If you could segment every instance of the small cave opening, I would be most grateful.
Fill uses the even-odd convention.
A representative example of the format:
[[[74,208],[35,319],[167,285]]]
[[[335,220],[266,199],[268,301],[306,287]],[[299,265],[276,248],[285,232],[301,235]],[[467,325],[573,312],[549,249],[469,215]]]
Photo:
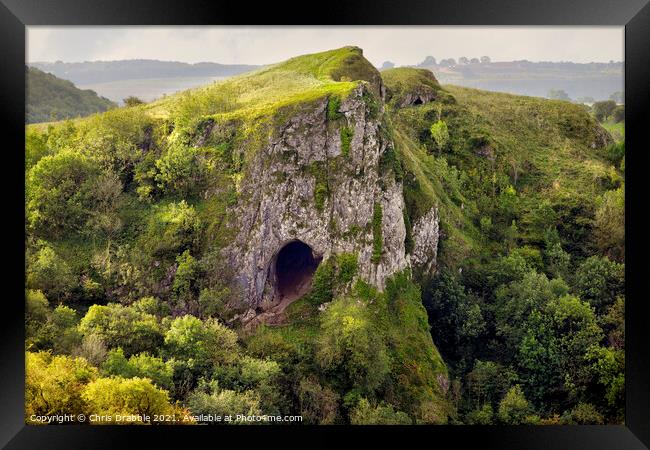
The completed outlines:
[[[418,99],[417,97],[413,103],[413,105],[422,105],[423,103],[422,99],[419,96]]]
[[[299,240],[295,240],[288,243],[278,252],[275,263],[276,285],[276,289],[280,302],[287,302],[292,301],[302,296],[310,289],[313,276],[322,258],[314,254],[313,250],[310,246]]]

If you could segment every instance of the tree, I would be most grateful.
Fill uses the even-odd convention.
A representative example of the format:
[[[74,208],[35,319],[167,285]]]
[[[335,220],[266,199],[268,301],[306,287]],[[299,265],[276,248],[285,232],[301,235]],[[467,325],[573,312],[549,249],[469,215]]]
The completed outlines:
[[[624,185],[617,189],[605,192],[598,200],[594,223],[593,236],[596,247],[603,253],[615,261],[624,262],[625,258],[625,190]]]
[[[595,315],[589,304],[573,296],[566,295],[556,299],[552,299],[529,315],[526,325],[526,332],[519,347],[518,361],[520,369],[520,379],[535,401],[541,402],[560,393],[577,392],[589,383],[590,377],[585,357],[592,346],[597,345],[604,335],[597,324]]]
[[[567,252],[563,250],[559,235],[556,228],[552,226],[552,228],[547,229],[545,236],[545,246],[544,255],[546,266],[546,272],[551,276],[558,278],[567,278],[571,257]]]
[[[146,102],[135,96],[129,96],[123,99],[123,101],[126,107],[132,107],[143,104]]]
[[[48,352],[40,352],[36,353],[26,352],[25,405],[25,413],[26,421],[31,422],[30,415],[80,414],[86,412],[86,402],[82,395],[84,385],[97,377],[97,370],[82,358],[75,358],[68,356],[54,356]]]
[[[431,66],[435,66],[436,64],[436,59],[432,56],[427,56],[418,66],[418,67]]]
[[[236,333],[223,325],[215,319],[210,319],[203,321],[193,316],[187,315],[172,320],[169,329],[165,335],[165,351],[168,356],[182,360],[191,360],[200,367],[209,367],[220,364],[232,363],[237,357],[238,349]]]
[[[559,89],[560,90],[552,89],[548,91],[548,95],[547,95],[549,99],[562,100],[570,101],[570,98],[568,94],[563,90]]]
[[[465,65],[469,64],[469,60],[468,58],[463,56],[464,57],[460,57],[458,61],[459,64]]]
[[[69,266],[55,251],[49,244],[42,243],[41,247],[31,259],[27,269],[27,286],[32,289],[40,290],[51,299],[55,301],[61,301],[66,299],[71,295],[72,291],[78,284],[76,279]]]
[[[27,195],[27,219],[32,230],[43,237],[61,238],[65,233],[81,231],[89,217],[92,204],[90,191],[98,172],[95,164],[88,158],[78,153],[70,151],[62,151],[56,154],[42,157],[28,172],[26,185]]]
[[[198,245],[202,226],[200,218],[194,206],[188,204],[184,199],[177,203],[171,203],[157,207],[148,224],[143,238],[145,242],[145,248],[151,256],[157,257],[174,256],[186,250],[192,250]]]
[[[593,109],[594,115],[599,122],[603,122],[607,120],[611,115],[616,107],[616,102],[612,100],[603,101],[595,102],[592,107]]]
[[[350,422],[354,425],[410,425],[413,423],[409,416],[405,413],[400,411],[396,411],[392,405],[383,403],[373,406],[370,403],[366,398],[361,398],[350,414]]]
[[[333,301],[322,314],[320,327],[321,331],[318,341],[315,356],[316,362],[323,371],[337,377],[345,390],[355,387],[367,392],[373,392],[385,378],[389,371],[389,362],[386,346],[379,332],[374,326],[368,315],[367,307],[353,299],[342,298]]]
[[[310,377],[301,379],[298,388],[298,395],[300,408],[300,412],[306,424],[334,424],[337,420],[339,416],[339,395],[330,388],[321,386],[316,379]]]
[[[197,194],[203,186],[207,169],[200,157],[200,150],[196,148],[179,145],[172,145],[155,163],[157,172],[154,178],[160,190],[165,193],[173,195],[177,195],[183,198]]]
[[[504,366],[497,362],[476,360],[473,370],[467,374],[466,381],[466,385],[469,395],[469,399],[472,405],[476,405],[476,408],[481,408],[487,405],[491,407],[496,406],[506,393],[512,386],[516,380],[517,376],[513,370]]]
[[[471,58],[470,63],[471,64],[479,64],[480,62],[481,61],[477,58]]]
[[[436,343],[448,357],[457,360],[467,357],[471,354],[471,344],[485,329],[485,322],[479,304],[473,296],[466,293],[464,288],[453,275],[445,271],[434,279],[425,294],[424,301],[432,328],[432,334]]]
[[[483,64],[490,64],[491,62],[491,58],[488,56],[483,56],[480,58],[480,62]]]
[[[588,302],[595,307],[597,312],[602,313],[616,301],[616,299],[624,294],[625,282],[625,266],[616,262],[610,260],[606,257],[593,256],[586,259],[577,269],[575,275],[575,288],[580,298]]]
[[[537,422],[538,418],[533,415],[533,411],[525,397],[521,388],[518,384],[511,388],[500,402],[498,410],[498,417],[501,422],[508,425],[514,425],[529,424]]]
[[[193,414],[198,415],[211,415],[223,417],[229,415],[235,416],[238,415],[249,416],[253,415],[258,416],[263,414],[260,405],[260,399],[256,392],[249,390],[243,392],[239,392],[232,390],[221,389],[216,381],[209,382],[201,382],[198,387],[188,398],[188,405]]]
[[[106,305],[92,305],[79,324],[79,329],[83,335],[95,334],[107,344],[114,348],[121,347],[127,356],[146,351],[154,352],[159,348],[163,340],[162,330],[155,316],[137,311],[136,309],[118,304],[110,304]]]
[[[105,375],[129,378],[138,377],[150,379],[155,385],[163,389],[170,390],[173,386],[173,370],[170,364],[166,364],[161,358],[155,357],[147,353],[141,353],[137,355],[133,355],[127,360],[122,349],[118,348],[110,351],[106,359],[102,365],[102,371]]]
[[[617,123],[624,122],[625,118],[625,106],[621,105],[619,105],[613,110],[612,114],[612,118],[615,123]]]
[[[430,126],[430,133],[433,140],[436,146],[439,151],[443,151],[446,147],[449,141],[449,134],[447,125],[445,121],[439,120]]]
[[[609,96],[609,100],[616,102],[617,104],[621,104],[624,103],[624,93],[621,91],[616,91]]]
[[[154,386],[149,379],[136,377],[127,379],[121,377],[99,378],[90,382],[83,390],[82,396],[87,404],[87,413],[113,417],[112,423],[121,423],[115,416],[149,416],[151,421],[154,415],[165,415],[173,413],[174,409],[169,401],[169,397],[167,392]],[[133,420],[125,417],[124,422],[130,422]]]

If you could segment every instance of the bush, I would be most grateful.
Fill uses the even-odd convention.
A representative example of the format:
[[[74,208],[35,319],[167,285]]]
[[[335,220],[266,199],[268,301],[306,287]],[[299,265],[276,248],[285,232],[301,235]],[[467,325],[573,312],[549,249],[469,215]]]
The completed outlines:
[[[516,385],[511,388],[500,402],[498,410],[498,419],[504,424],[510,425],[533,424],[538,421],[537,417],[533,415],[532,409],[525,397],[519,385]]]
[[[201,221],[194,207],[183,201],[176,203],[172,203],[158,207],[155,211],[149,222],[147,231],[143,239],[146,247],[152,256],[169,257],[185,250],[193,250],[199,243],[201,227]]]
[[[259,396],[255,392],[250,390],[242,392],[237,392],[233,390],[222,390],[216,381],[210,382],[202,382],[195,392],[191,393],[188,398],[188,406],[192,413],[196,415],[206,415],[210,414],[223,417],[229,415],[235,416],[238,415],[248,416],[253,415],[262,415]]]
[[[215,319],[210,319],[203,321],[193,316],[187,315],[173,320],[165,336],[165,350],[169,357],[184,360],[192,360],[201,367],[211,367],[215,365],[230,363],[236,360],[238,352],[237,337],[235,332],[227,328]]]
[[[157,174],[155,176],[155,181],[162,192],[168,194],[186,198],[198,194],[204,183],[207,169],[200,159],[200,149],[175,145],[170,147],[162,157],[156,161]]]
[[[55,251],[51,246],[44,244],[33,257],[27,269],[27,285],[29,288],[39,290],[46,294],[49,298],[55,301],[61,301],[67,299],[78,284],[71,270],[67,264]]]
[[[341,100],[339,96],[333,95],[328,98],[327,113],[327,120],[334,121],[342,117],[342,113],[340,112]]]
[[[445,121],[439,120],[430,126],[430,130],[429,130],[432,138],[438,150],[442,151],[446,148],[449,141],[449,134],[447,125]]]
[[[77,414],[86,412],[86,403],[82,395],[84,385],[97,377],[97,370],[82,358],[73,358],[69,356],[53,356],[48,352],[40,352],[36,353],[26,352],[25,405],[25,413],[26,421],[30,422],[29,416],[34,415]]]
[[[625,287],[625,266],[610,260],[606,257],[592,256],[584,261],[578,268],[575,274],[575,288],[580,298],[588,302],[595,307],[597,312],[602,313],[605,309],[613,304],[619,296],[624,295]]]
[[[143,353],[137,355],[133,355],[127,360],[122,349],[118,348],[109,352],[107,357],[102,366],[102,372],[107,375],[112,376],[119,376],[125,378],[130,378],[137,377],[149,379],[159,387],[168,390],[173,389],[173,369],[170,364],[166,364],[162,359]]]
[[[341,142],[341,150],[343,155],[347,157],[350,153],[351,147],[351,142],[353,137],[353,133],[354,133],[352,129],[348,127],[342,127],[340,132]]]
[[[132,415],[149,416],[151,421],[154,415],[164,415],[173,413],[173,408],[169,401],[168,392],[155,387],[150,380],[136,377],[128,379],[120,377],[112,378],[99,378],[89,383],[83,390],[82,396],[87,404],[87,410],[89,414],[113,416],[113,423],[122,423],[116,420],[116,415],[127,416]],[[126,424],[130,419],[124,419]]]
[[[331,389],[320,385],[315,379],[309,378],[305,378],[300,381],[298,388],[298,396],[300,408],[300,413],[303,417],[305,424],[331,424],[336,423],[339,415],[339,395]]]
[[[163,337],[161,328],[155,316],[137,311],[136,309],[118,304],[109,304],[105,306],[99,305],[91,306],[79,325],[79,330],[85,335],[95,334],[112,348],[121,347],[127,356],[145,351],[154,352],[162,345]]]
[[[318,341],[315,357],[317,363],[321,369],[339,378],[345,388],[359,387],[371,393],[383,382],[389,371],[389,360],[386,347],[380,333],[375,327],[369,317],[365,305],[351,299],[338,299],[329,304],[328,308],[322,313],[320,326],[321,332]]]
[[[592,107],[594,115],[599,122],[603,122],[607,120],[612,114],[617,106],[615,101],[611,100],[595,102]]]
[[[625,119],[625,108],[623,105],[619,105],[613,110],[612,114],[612,118],[615,123],[619,123],[624,121]]]
[[[405,413],[400,411],[396,411],[392,405],[388,404],[380,404],[373,407],[366,398],[361,398],[356,407],[350,412],[350,422],[354,425],[410,425],[413,423],[409,416]]]
[[[54,155],[44,156],[29,171],[26,178],[27,204],[26,208],[27,218],[30,227],[38,234],[45,237],[59,238],[70,232],[78,232],[82,229],[89,217],[92,204],[90,193],[93,182],[99,172],[94,162],[83,155],[69,151],[63,151]]]

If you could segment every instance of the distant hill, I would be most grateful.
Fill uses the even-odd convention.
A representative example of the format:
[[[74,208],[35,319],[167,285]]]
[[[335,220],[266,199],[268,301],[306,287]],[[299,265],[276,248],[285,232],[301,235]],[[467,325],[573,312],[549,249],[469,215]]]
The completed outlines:
[[[473,62],[462,64],[445,60],[435,63],[433,58],[428,58],[416,67],[431,70],[441,84],[448,84],[529,96],[546,97],[551,89],[563,90],[574,100],[583,97],[590,97],[596,100],[605,100],[615,92],[624,90],[623,79],[623,62],[597,63],[550,62],[533,62],[525,60],[504,62]]]
[[[181,62],[139,59],[133,60],[79,62],[70,63],[58,61],[54,62],[38,62],[30,63],[31,66],[53,74],[60,78],[69,80],[78,85],[101,83],[114,81],[157,78],[184,77],[227,77],[250,71],[260,67],[253,65],[229,65],[207,62],[191,64]]]
[[[102,112],[117,106],[115,103],[103,97],[98,96],[95,91],[78,89],[73,83],[32,67],[26,67],[26,96],[26,123],[33,123],[87,116],[97,112]]]

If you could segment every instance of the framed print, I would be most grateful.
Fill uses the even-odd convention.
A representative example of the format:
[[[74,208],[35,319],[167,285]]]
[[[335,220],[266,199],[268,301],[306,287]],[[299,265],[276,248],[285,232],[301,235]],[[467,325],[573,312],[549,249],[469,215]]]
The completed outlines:
[[[643,170],[647,144],[650,8],[645,0],[579,2],[353,2],[316,6],[193,1],[50,2],[2,0],[2,118],[6,127],[6,214],[21,240],[6,233],[7,299],[4,304],[1,443],[8,448],[123,448],[185,445],[196,440],[251,439],[286,441],[293,432],[306,442],[395,436],[436,444],[497,448],[643,449],[650,445],[650,400],[644,284]]]

